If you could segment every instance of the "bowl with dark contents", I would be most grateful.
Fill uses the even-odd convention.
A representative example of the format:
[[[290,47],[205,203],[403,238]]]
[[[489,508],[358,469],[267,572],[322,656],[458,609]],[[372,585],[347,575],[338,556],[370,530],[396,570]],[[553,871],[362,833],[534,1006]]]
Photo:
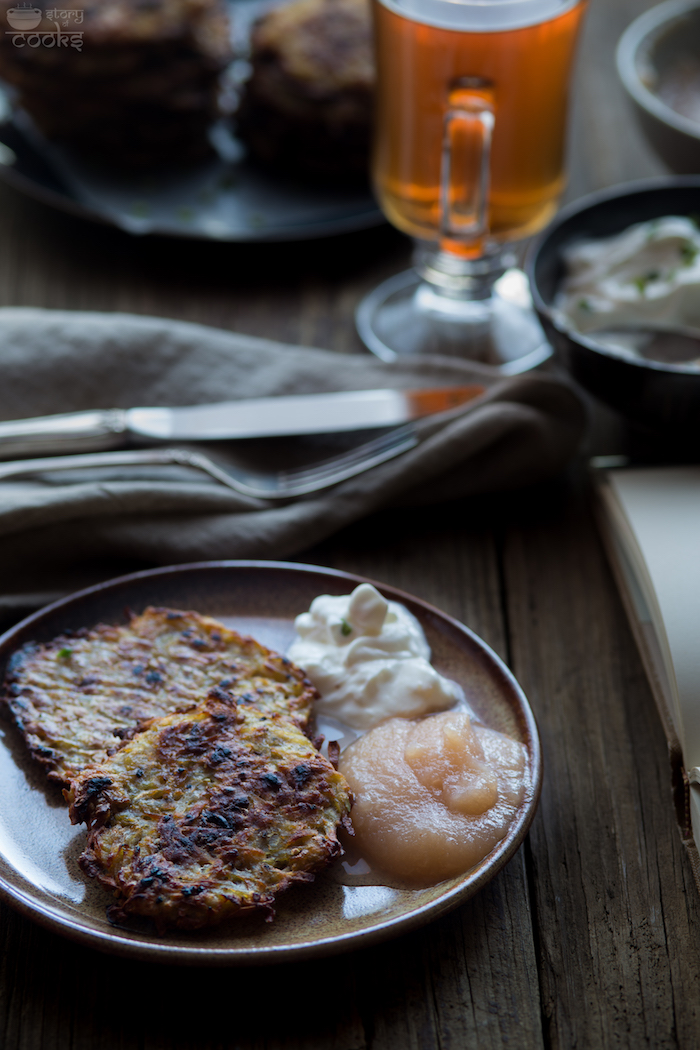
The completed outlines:
[[[617,70],[625,90],[632,101],[641,126],[651,145],[665,163],[676,173],[694,173],[700,171],[700,0],[669,0],[639,16],[622,35],[617,50]]]
[[[569,205],[530,245],[526,263],[535,309],[560,362],[584,388],[634,422],[670,436],[700,444],[700,176],[671,176],[627,184],[595,193]]]

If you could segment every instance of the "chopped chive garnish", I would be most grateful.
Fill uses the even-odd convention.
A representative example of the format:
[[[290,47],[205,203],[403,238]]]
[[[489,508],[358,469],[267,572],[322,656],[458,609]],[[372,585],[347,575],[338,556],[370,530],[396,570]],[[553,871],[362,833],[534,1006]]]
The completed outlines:
[[[640,276],[634,279],[632,282],[637,288],[641,295],[644,295],[647,286],[650,282],[658,280],[662,275],[657,271],[651,271],[645,275]]]
[[[680,247],[680,251],[681,257],[685,266],[692,266],[696,259],[699,251],[698,247],[690,241],[685,241]]]
[[[352,627],[348,621],[344,619],[341,619],[341,632],[343,636],[349,636],[352,632]]]
[[[72,656],[73,649],[67,647],[63,647],[57,652],[57,657],[61,659],[66,659]]]

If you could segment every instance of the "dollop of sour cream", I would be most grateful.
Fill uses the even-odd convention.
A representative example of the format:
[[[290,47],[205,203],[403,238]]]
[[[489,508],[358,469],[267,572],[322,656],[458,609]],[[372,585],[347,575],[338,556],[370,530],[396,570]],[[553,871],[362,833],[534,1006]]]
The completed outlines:
[[[554,304],[560,318],[584,334],[599,329],[648,322],[700,328],[700,229],[690,217],[667,216],[631,226],[620,234],[606,238],[581,241],[572,245],[563,252],[567,275],[559,287]]]
[[[361,584],[350,595],[338,596],[323,595],[314,599],[309,610],[296,618],[295,625],[298,636],[288,651],[288,657],[305,671],[322,696],[316,710],[363,732],[392,717],[413,718],[453,707],[464,696],[458,684],[441,676],[430,664],[430,649],[420,624],[404,606],[387,600],[370,584]]]

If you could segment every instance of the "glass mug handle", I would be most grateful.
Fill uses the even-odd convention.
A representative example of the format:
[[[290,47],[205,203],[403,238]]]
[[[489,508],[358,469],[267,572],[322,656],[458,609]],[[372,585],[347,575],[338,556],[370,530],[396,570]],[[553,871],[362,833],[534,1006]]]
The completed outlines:
[[[483,240],[489,229],[488,209],[491,145],[495,119],[494,88],[490,81],[475,77],[460,77],[450,84],[444,121],[441,166],[440,205],[440,248],[462,255],[482,255]]]

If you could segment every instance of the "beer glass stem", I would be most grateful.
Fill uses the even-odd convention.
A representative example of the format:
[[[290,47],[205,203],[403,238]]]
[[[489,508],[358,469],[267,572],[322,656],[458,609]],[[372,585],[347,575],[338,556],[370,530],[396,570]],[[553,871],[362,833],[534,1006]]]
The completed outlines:
[[[447,299],[484,300],[491,297],[494,283],[511,267],[518,263],[513,247],[500,245],[485,246],[482,254],[476,258],[466,258],[429,243],[416,242],[413,257],[414,268],[422,280],[428,284],[436,295]]]

